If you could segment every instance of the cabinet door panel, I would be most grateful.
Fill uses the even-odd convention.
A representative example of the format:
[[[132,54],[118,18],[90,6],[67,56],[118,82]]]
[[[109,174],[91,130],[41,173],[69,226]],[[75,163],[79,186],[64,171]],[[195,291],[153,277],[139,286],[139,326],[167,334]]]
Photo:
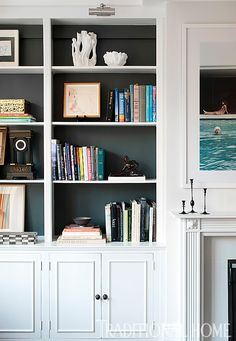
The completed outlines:
[[[39,255],[3,254],[0,253],[0,317],[0,339],[20,338],[29,339],[39,338],[41,333],[40,323],[41,319],[41,308],[40,304],[41,298],[41,290],[40,257]]]
[[[103,288],[102,292],[108,295],[108,299],[103,301],[103,333],[104,337],[142,337],[149,336],[152,329],[153,315],[153,271],[152,267],[153,261],[153,254],[147,254],[140,255],[134,254],[124,254],[114,255],[109,254],[103,256]]]
[[[95,300],[95,294],[101,294],[100,275],[100,255],[75,255],[53,255],[50,257],[51,261],[51,310],[52,337],[68,337],[73,338],[100,337],[101,306],[101,300]]]

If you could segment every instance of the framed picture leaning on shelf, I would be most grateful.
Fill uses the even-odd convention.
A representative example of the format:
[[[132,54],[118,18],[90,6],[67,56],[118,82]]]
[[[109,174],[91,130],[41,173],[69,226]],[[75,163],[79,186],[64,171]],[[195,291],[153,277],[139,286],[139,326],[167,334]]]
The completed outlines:
[[[101,93],[100,87],[101,87],[99,82],[92,82],[88,83],[64,83],[64,118],[100,118],[100,91]]]
[[[18,66],[19,64],[19,31],[17,30],[0,30],[0,67],[3,66]]]
[[[24,230],[25,203],[25,185],[0,185],[0,232],[23,232]]]
[[[6,142],[7,128],[5,127],[0,127],[0,165],[4,165],[5,155]]]

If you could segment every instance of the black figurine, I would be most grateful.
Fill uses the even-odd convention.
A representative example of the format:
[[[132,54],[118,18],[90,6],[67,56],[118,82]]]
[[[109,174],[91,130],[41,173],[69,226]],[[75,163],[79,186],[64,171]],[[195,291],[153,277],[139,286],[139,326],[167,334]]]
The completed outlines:
[[[202,189],[204,190],[204,211],[201,213],[205,215],[209,214],[206,210],[206,198],[207,188]]]
[[[181,214],[187,214],[187,212],[185,210],[185,202],[187,201],[183,200],[182,201],[182,208],[183,208],[182,212],[178,213]]]
[[[112,174],[110,175],[113,176],[119,176],[130,177],[143,176],[143,172],[142,174],[138,169],[139,164],[138,163],[136,160],[131,160],[126,154],[123,159],[123,166],[120,172]]]
[[[192,209],[189,213],[197,213],[196,210],[195,212],[193,208],[195,204],[195,203],[193,199],[193,179],[190,179],[191,191],[191,198],[190,205]]]

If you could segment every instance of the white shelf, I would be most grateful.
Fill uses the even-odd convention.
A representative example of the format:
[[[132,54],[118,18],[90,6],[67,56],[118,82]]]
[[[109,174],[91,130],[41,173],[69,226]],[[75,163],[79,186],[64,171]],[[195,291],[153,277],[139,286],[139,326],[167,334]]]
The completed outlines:
[[[44,179],[40,179],[28,180],[23,180],[25,179],[19,180],[5,180],[0,179],[0,184],[20,184],[18,183],[23,184],[39,184],[44,183]]]
[[[0,121],[0,126],[42,126],[42,127],[44,126],[44,122],[6,122]]]
[[[104,66],[84,67],[64,66],[52,66],[52,71],[54,74],[59,73],[138,73],[143,74],[141,73],[150,74],[156,74],[157,68],[156,66],[122,66],[112,67]]]
[[[43,74],[44,72],[44,67],[42,66],[9,66],[7,67],[0,67],[0,74]]]
[[[67,180],[58,180],[52,182],[55,184],[82,184],[80,185],[87,184],[91,185],[96,184],[107,184],[111,185],[116,184],[154,184],[156,183],[156,179],[148,179],[144,181],[141,181],[141,180],[126,182],[128,181],[110,181],[106,180],[96,181],[81,181],[77,180],[73,181]]]
[[[126,126],[133,127],[155,127],[157,123],[158,122],[55,122],[55,121],[51,124],[54,126],[105,126],[122,127]]]

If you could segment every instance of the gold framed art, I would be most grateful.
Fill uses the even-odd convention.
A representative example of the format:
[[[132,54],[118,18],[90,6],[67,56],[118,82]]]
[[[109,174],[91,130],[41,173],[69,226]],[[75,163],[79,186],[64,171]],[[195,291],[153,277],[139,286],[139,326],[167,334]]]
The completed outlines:
[[[7,128],[5,127],[0,127],[0,165],[4,165],[5,157],[6,144]]]
[[[64,115],[63,113],[64,118],[99,118],[101,114],[100,109],[101,87],[100,82],[91,82],[87,83],[64,83]]]

